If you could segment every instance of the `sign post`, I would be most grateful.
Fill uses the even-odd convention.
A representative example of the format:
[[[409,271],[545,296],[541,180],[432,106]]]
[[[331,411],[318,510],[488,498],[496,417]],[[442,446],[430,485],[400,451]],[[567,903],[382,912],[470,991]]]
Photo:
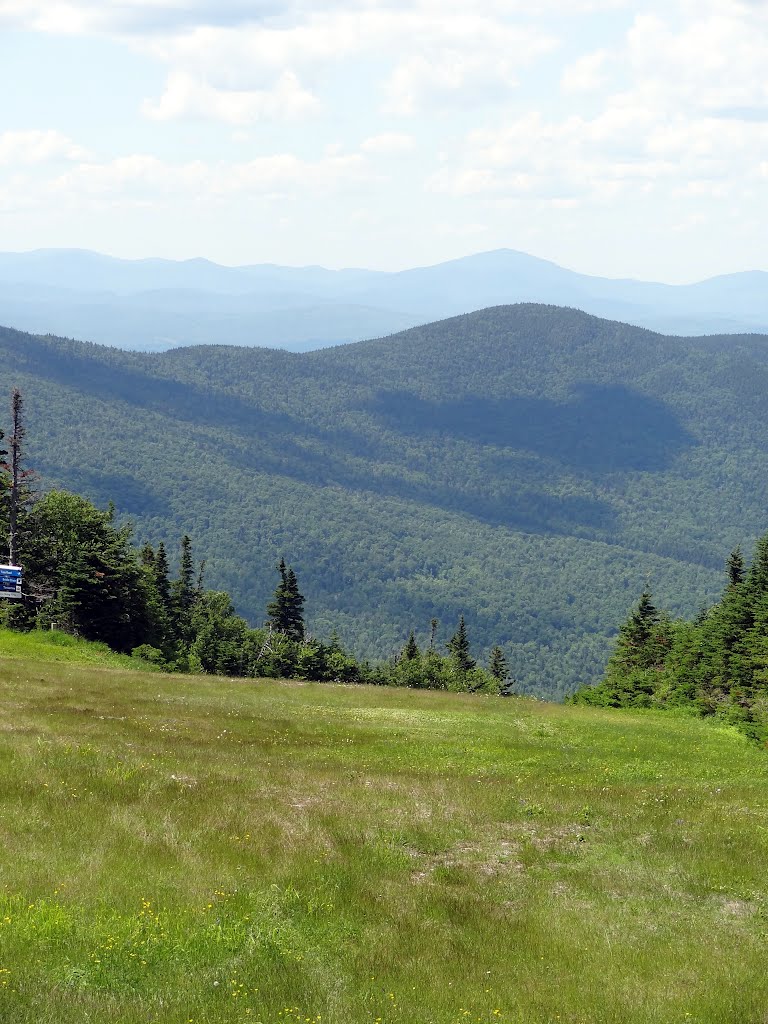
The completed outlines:
[[[10,565],[0,565],[0,598],[22,599],[22,587],[23,571],[21,567]]]

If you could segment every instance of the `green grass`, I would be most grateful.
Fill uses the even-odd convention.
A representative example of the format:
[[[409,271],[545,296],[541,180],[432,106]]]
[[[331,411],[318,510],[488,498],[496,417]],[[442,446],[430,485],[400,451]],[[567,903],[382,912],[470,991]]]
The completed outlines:
[[[765,1022],[768,1008],[766,862],[768,851],[768,756],[730,729],[660,713],[635,714],[508,700],[377,689],[179,677],[60,662],[24,659],[19,646],[0,662],[0,1020],[21,1024],[152,1024],[308,1024],[537,1024]]]
[[[34,659],[51,662],[59,662],[82,665],[100,665],[106,667],[138,669],[156,671],[151,665],[114,652],[105,644],[83,640],[61,631],[50,631],[34,630],[30,632],[17,632],[0,627],[0,657],[29,660]]]

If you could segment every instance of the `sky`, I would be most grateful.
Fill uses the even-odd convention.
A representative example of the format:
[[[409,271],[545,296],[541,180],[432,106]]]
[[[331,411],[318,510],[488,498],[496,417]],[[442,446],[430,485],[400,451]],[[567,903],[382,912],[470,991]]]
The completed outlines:
[[[679,282],[768,266],[768,0],[477,0],[61,0],[0,0],[0,251],[23,251],[45,247],[79,247],[123,257],[205,258],[226,264],[270,263],[396,270],[503,247],[521,250],[588,274]]]

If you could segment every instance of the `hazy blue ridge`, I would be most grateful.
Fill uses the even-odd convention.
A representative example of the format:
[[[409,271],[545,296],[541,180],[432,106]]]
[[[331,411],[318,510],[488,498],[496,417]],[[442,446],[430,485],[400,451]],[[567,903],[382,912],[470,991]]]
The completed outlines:
[[[768,274],[758,271],[723,276],[691,285],[675,286],[629,280],[614,280],[579,274],[515,250],[501,249],[432,266],[391,273],[353,269],[333,271],[318,267],[283,267],[272,265],[226,267],[201,259],[174,261],[157,259],[123,260],[82,250],[42,250],[26,253],[0,253],[0,302],[2,321],[21,330],[81,338],[133,350],[154,351],[192,344],[227,344],[278,347],[301,351],[383,335],[428,322],[500,304],[535,302],[571,306],[600,316],[679,335],[768,332]]]

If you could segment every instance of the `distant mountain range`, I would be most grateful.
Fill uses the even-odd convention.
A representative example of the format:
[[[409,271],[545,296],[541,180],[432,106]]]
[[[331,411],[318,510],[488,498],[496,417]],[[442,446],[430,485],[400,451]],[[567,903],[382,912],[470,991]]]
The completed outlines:
[[[585,276],[517,251],[502,249],[432,266],[392,273],[352,269],[333,271],[318,267],[289,268],[272,265],[225,267],[199,258],[180,262],[157,259],[122,260],[83,250],[41,250],[25,253],[0,253],[0,321],[23,331],[75,337],[130,350],[161,351],[184,345],[221,344],[271,347],[302,351],[391,334],[409,327],[492,306],[521,302],[537,302],[577,308],[593,314],[670,334],[687,336],[732,333],[768,333],[768,273],[755,271],[717,277],[696,284],[679,286]]]
[[[299,575],[311,631],[326,638],[334,627],[359,655],[385,657],[401,649],[412,627],[426,644],[433,615],[441,621],[438,643],[443,644],[464,612],[477,656],[500,642],[523,689],[555,697],[599,676],[614,632],[649,580],[658,605],[690,616],[722,591],[724,554],[740,543],[748,556],[754,537],[768,529],[768,338],[764,335],[674,338],[554,306],[527,304],[493,308],[419,327],[388,338],[298,354],[261,348],[189,347],[151,355],[0,329],[4,388],[22,387],[28,412],[28,455],[44,486],[64,486],[106,506],[110,498],[136,525],[136,539],[176,546],[182,533],[190,533],[196,555],[207,560],[207,584],[231,592],[240,611],[259,624],[276,583],[276,562],[284,555]]]

